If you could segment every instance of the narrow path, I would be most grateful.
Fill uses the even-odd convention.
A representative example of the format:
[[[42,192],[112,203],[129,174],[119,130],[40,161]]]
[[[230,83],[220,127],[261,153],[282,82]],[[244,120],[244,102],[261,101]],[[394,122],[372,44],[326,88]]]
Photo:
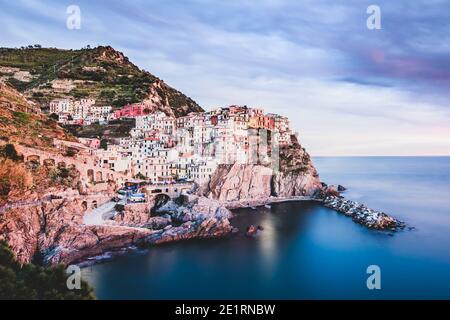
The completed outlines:
[[[24,200],[13,203],[6,204],[0,207],[0,213],[2,213],[10,209],[14,209],[19,208],[33,206],[39,205],[45,202],[52,200],[53,199],[49,196],[43,198],[42,199],[29,201]]]

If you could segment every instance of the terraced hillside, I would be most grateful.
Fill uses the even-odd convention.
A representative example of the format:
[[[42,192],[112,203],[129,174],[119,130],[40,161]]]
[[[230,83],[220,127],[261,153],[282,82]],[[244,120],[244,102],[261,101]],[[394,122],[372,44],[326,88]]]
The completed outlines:
[[[12,87],[0,81],[0,144],[7,143],[15,143],[42,149],[49,149],[53,148],[53,138],[70,141],[76,141],[76,138],[60,127],[55,121],[40,113],[39,107],[35,104],[29,102],[25,97]]]
[[[76,99],[90,97],[97,100],[98,104],[109,105],[119,108],[126,104],[148,100],[152,101],[160,111],[179,117],[189,113],[202,111],[201,107],[193,100],[168,85],[152,74],[137,67],[122,53],[115,50],[111,46],[71,50],[65,50],[53,48],[30,47],[18,49],[6,48],[0,48],[0,78],[21,92],[27,97],[39,103],[44,107],[53,99],[72,97]]]

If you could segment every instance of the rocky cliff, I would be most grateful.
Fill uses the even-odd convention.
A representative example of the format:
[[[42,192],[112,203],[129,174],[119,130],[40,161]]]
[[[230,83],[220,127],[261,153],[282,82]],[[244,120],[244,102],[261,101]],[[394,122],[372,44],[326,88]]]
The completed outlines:
[[[234,165],[219,165],[211,178],[209,185],[209,190],[206,191],[207,195],[222,202],[229,202],[250,199],[266,199],[272,195],[272,188],[271,188],[273,172],[270,168],[259,165],[248,165],[235,163]]]
[[[218,201],[194,195],[190,195],[182,204],[171,201],[156,210],[157,215],[158,213],[170,218],[173,223],[158,231],[146,237],[143,243],[150,244],[156,244],[198,238],[213,238],[225,236],[231,233],[233,230],[229,220],[233,217],[232,213]]]
[[[61,199],[49,199],[33,202],[10,208],[0,208],[0,240],[6,240],[20,263],[28,263],[32,261],[45,265],[66,264],[77,263],[105,253],[126,249],[132,246],[145,246],[162,243],[197,238],[210,238],[223,236],[231,233],[232,228],[229,220],[232,216],[231,212],[225,208],[217,201],[205,198],[194,196],[183,204],[178,204],[172,201],[161,207],[155,215],[151,215],[152,203],[127,205],[122,212],[117,214],[114,219],[103,225],[85,225],[82,217],[87,213],[83,203],[93,198],[98,205],[107,202],[115,194],[109,189],[105,189],[89,195],[79,195],[76,190],[72,190],[74,196]]]
[[[296,136],[292,136],[290,145],[280,149],[280,170],[279,170],[273,174],[271,187],[272,195],[278,197],[303,196],[312,196],[322,188],[318,173],[309,155],[303,147],[298,142]]]
[[[280,162],[279,170],[274,170],[268,166],[249,164],[220,165],[214,173],[209,182],[208,186],[199,192],[211,198],[224,202],[229,202],[254,203],[267,201],[269,197],[274,197],[285,198],[295,196],[314,196],[322,187],[318,174],[309,155],[304,148],[302,148],[293,135],[291,145],[280,149],[279,164]]]
[[[83,224],[83,216],[85,212],[83,205],[88,196],[81,196],[62,199],[51,199],[33,202],[16,207],[3,209],[0,215],[0,238],[6,240],[16,255],[18,262],[27,263],[34,259],[38,262],[47,265],[59,263],[69,263],[80,260],[86,257],[98,255],[105,251],[120,248],[134,243],[139,239],[149,235],[151,230],[123,227],[97,226],[87,226]],[[96,194],[91,194],[99,204],[108,200],[114,194],[106,189]],[[78,191],[74,190],[74,195]]]

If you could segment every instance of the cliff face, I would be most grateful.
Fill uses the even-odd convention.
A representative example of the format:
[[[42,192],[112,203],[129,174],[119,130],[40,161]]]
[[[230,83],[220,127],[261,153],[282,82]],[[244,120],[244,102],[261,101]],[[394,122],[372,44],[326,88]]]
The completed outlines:
[[[229,220],[233,214],[219,202],[211,199],[190,195],[184,204],[178,204],[173,201],[170,201],[155,211],[160,214],[170,217],[171,221],[178,222],[179,226],[168,225],[164,229],[155,231],[154,233],[146,238],[144,242],[148,244],[156,244],[198,238],[209,238],[222,237],[230,234],[233,230]]]
[[[86,257],[98,255],[107,250],[119,248],[132,244],[139,239],[149,235],[152,231],[144,229],[121,227],[99,226],[87,226],[83,224],[83,203],[86,198],[82,196],[71,199],[56,199],[4,210],[1,214],[0,221],[0,238],[6,240],[16,255],[17,259],[20,263],[27,263],[36,258],[46,265],[50,265],[58,263],[70,263]],[[98,203],[106,202],[112,194],[105,190],[101,194],[93,195]]]
[[[212,198],[224,202],[229,202],[250,199],[261,199],[268,198],[272,193],[271,187],[272,173],[272,169],[258,165],[247,165],[235,163],[234,165],[220,165],[211,178],[209,185],[209,191],[206,193]]]
[[[99,205],[107,202],[114,194],[110,188],[86,195],[80,195],[73,189],[73,196],[62,199],[53,199],[34,202],[11,208],[0,208],[0,240],[6,240],[20,263],[28,263],[32,261],[46,265],[65,264],[75,263],[112,251],[122,250],[134,245],[150,245],[196,238],[209,238],[225,236],[233,231],[229,220],[232,216],[231,212],[217,201],[203,197],[191,196],[185,204],[177,204],[172,201],[160,208],[159,215],[151,216],[150,213],[153,203],[126,205],[123,212],[107,223],[102,225],[87,225],[83,223],[83,217],[86,213],[84,203],[94,201]]]
[[[308,153],[297,142],[296,138],[292,137],[292,144],[288,147],[284,148],[280,150],[280,168],[277,172],[266,166],[249,164],[220,165],[211,178],[208,186],[202,192],[211,198],[226,202],[248,202],[253,203],[259,200],[266,200],[270,197],[313,196],[322,188],[318,173],[313,164]]]
[[[291,136],[292,144],[280,150],[280,170],[274,174],[272,181],[272,195],[278,197],[301,196],[312,196],[322,188],[318,173],[309,155],[304,148],[301,147],[295,136]]]

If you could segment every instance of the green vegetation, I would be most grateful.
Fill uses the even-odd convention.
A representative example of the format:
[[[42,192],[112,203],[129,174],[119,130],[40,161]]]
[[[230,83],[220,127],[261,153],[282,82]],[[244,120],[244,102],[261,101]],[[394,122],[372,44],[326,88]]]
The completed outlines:
[[[0,48],[0,66],[15,68],[29,72],[34,78],[29,82],[24,82],[14,79],[11,72],[8,83],[21,92],[28,92],[30,97],[40,103],[45,104],[53,99],[71,96],[77,99],[89,97],[97,100],[99,104],[110,105],[118,108],[130,103],[140,102],[147,97],[150,86],[160,80],[148,72],[141,70],[133,64],[121,53],[110,47],[101,47],[76,50],[63,50],[52,48],[45,48],[30,46],[18,49],[8,48]],[[157,88],[157,92],[163,101],[167,100],[177,116],[181,116],[193,111],[202,111],[201,107],[192,100],[176,90],[162,83],[162,88]],[[53,80],[67,80],[73,88],[65,94],[51,88]]]
[[[134,177],[135,179],[146,180],[148,179],[146,176],[139,172],[140,173],[137,173]]]
[[[71,300],[90,300],[94,299],[93,291],[86,282],[81,281],[81,289],[77,290],[69,290],[66,283],[68,275],[62,265],[50,268],[45,268],[32,264],[27,264],[22,266],[15,260],[12,252],[5,241],[0,241],[0,299],[20,299]]]
[[[70,60],[73,57],[81,54],[83,50],[62,50],[54,48],[0,48],[0,65],[5,66],[19,68],[23,70],[28,71],[33,74],[40,74],[45,73],[48,69],[54,65],[58,65]]]
[[[23,160],[23,156],[19,156],[13,144],[6,144],[5,146],[1,147],[0,148],[0,156],[14,161],[21,161]]]
[[[31,115],[28,113],[16,111],[14,111],[13,114],[14,118],[18,121],[21,123],[19,124],[25,125],[29,124],[31,121]]]
[[[68,187],[75,187],[79,179],[79,173],[76,169],[72,168],[60,167],[56,167],[58,168],[53,168],[49,170],[49,176],[53,182],[55,182],[59,185],[65,186]]]
[[[129,132],[135,125],[135,119],[123,119],[119,120],[115,120],[111,121],[106,125],[101,125],[97,123],[92,124],[84,126],[78,125],[68,125],[63,127],[74,135],[79,137],[86,138],[96,138],[105,139],[109,137],[114,138],[121,137],[125,137],[129,136]],[[104,141],[102,148],[104,148]]]
[[[59,120],[59,116],[55,113],[51,113],[49,116],[49,118],[55,121],[58,121]]]
[[[76,150],[72,149],[68,148],[70,149],[67,149],[64,155],[67,157],[74,157],[78,152]]]
[[[102,139],[100,142],[100,146],[102,149],[107,150],[108,142],[108,140],[106,139]]]

